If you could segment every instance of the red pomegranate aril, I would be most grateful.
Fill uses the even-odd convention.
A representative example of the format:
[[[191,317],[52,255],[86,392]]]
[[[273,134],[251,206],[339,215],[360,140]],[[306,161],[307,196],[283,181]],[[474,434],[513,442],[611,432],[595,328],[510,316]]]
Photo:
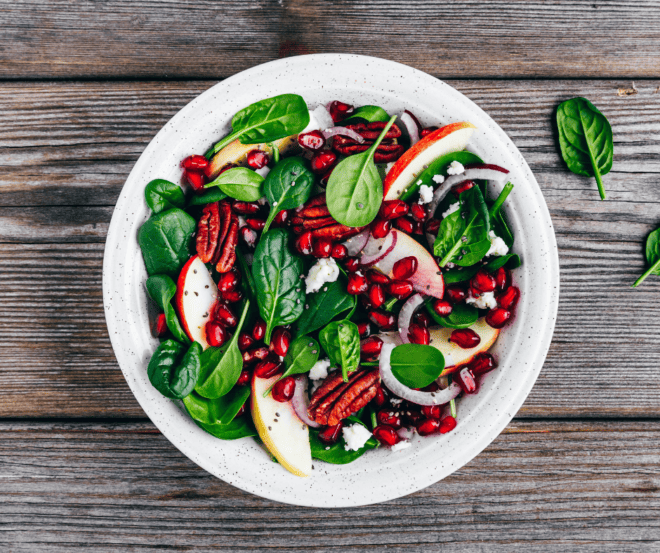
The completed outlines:
[[[234,313],[230,310],[228,306],[223,303],[217,303],[215,308],[214,315],[214,319],[227,327],[233,327],[237,325],[238,320]]]
[[[348,257],[348,251],[346,247],[342,244],[335,244],[331,250],[331,257],[335,259],[340,261]]]
[[[254,202],[234,201],[232,204],[232,208],[236,213],[244,215],[251,215],[255,214],[259,211],[261,206],[258,203]]]
[[[329,239],[324,238],[320,238],[313,242],[312,251],[312,255],[317,258],[326,258],[330,257],[333,245]]]
[[[392,280],[388,286],[388,290],[391,295],[398,299],[404,299],[412,293],[413,289],[413,285],[409,281],[401,280]]]
[[[401,428],[402,424],[401,417],[397,413],[392,410],[386,410],[382,410],[377,413],[376,417],[379,424],[390,426],[396,429]]]
[[[257,233],[246,225],[241,227],[239,231],[241,238],[250,248],[255,248],[258,236]]]
[[[382,330],[390,330],[395,328],[397,320],[394,314],[378,309],[372,309],[368,314],[370,320]]]
[[[271,357],[271,353],[269,348],[265,346],[261,346],[249,350],[254,360],[259,361],[267,360]],[[273,359],[269,360],[278,361]]]
[[[352,273],[348,275],[348,281],[347,290],[349,294],[354,295],[358,295],[366,292],[368,288],[368,284],[366,278],[362,275],[358,273]]]
[[[289,222],[290,216],[290,210],[280,210],[275,217],[272,223],[272,227],[276,228],[284,226]]]
[[[418,221],[414,221],[413,234],[418,235],[423,235],[424,233],[424,226],[423,222]]]
[[[266,331],[267,325],[263,320],[258,320],[254,325],[252,331],[252,336],[254,340],[258,342],[263,340]]]
[[[235,289],[225,292],[221,293],[222,298],[229,303],[235,303],[241,301],[243,298],[243,293],[239,290]]]
[[[380,355],[382,349],[383,343],[382,339],[377,336],[370,336],[361,343],[360,350],[361,359],[364,361],[375,361]]]
[[[241,279],[241,275],[239,271],[235,268],[226,273],[223,273],[220,278],[218,284],[218,290],[222,293],[230,291],[236,289]]]
[[[153,328],[153,335],[156,337],[161,337],[165,335],[168,330],[166,317],[164,313],[162,313],[157,316],[156,321]]]
[[[423,418],[417,422],[415,426],[419,435],[423,436],[427,436],[435,433],[439,431],[440,427],[440,421],[434,418]]]
[[[518,288],[513,286],[511,286],[502,293],[496,296],[497,301],[499,306],[507,310],[511,310],[515,309],[520,297],[520,292]]]
[[[413,323],[409,325],[408,336],[410,343],[424,345],[430,345],[430,331],[426,327]]]
[[[409,405],[407,406],[405,411],[403,411],[403,405],[401,406],[402,412],[405,427],[410,425],[415,426],[417,422],[421,420],[423,416],[419,410],[417,410],[416,404],[414,407]]]
[[[371,269],[367,271],[366,276],[369,282],[371,283],[384,285],[389,284],[390,280],[386,275],[379,271],[375,269]]]
[[[496,283],[497,290],[504,291],[511,283],[511,276],[509,271],[505,267],[501,267],[493,273]]]
[[[430,219],[429,219],[426,225],[426,231],[431,234],[437,234],[441,223],[441,220],[433,218],[432,218]]]
[[[395,445],[401,441],[401,437],[397,433],[396,429],[390,426],[386,425],[377,425],[373,430],[373,435],[382,445],[391,446]]]
[[[206,182],[206,178],[203,172],[199,170],[190,169],[184,171],[184,177],[186,181],[192,188],[195,192],[202,191]]]
[[[246,370],[242,370],[240,374],[237,382],[236,385],[241,386],[248,385],[250,381],[251,377],[251,375],[250,371]]]
[[[362,321],[357,323],[360,338],[364,339],[371,335],[371,327],[369,322],[367,321]]]
[[[422,391],[427,392],[435,392],[439,390],[440,388],[437,382],[433,381],[428,385],[426,387],[422,388]]]
[[[343,426],[343,422],[341,422],[336,425],[327,427],[319,432],[318,436],[320,440],[324,443],[329,445],[337,442],[339,438],[342,433]]]
[[[467,328],[469,329],[457,329],[453,331],[450,336],[449,341],[454,343],[463,349],[470,349],[478,346],[481,341],[480,337],[474,330]]]
[[[491,292],[495,290],[496,286],[496,281],[494,277],[486,272],[484,269],[480,269],[472,278],[470,282],[470,287],[480,293]]]
[[[314,173],[318,174],[322,174],[326,172],[334,165],[337,160],[337,155],[333,151],[329,150],[325,150],[315,154],[311,161],[311,168]]]
[[[426,209],[421,204],[415,203],[411,205],[410,210],[412,217],[417,221],[422,222],[426,219],[427,215]]]
[[[439,428],[441,434],[445,434],[451,431],[456,427],[457,423],[456,419],[451,416],[447,416],[440,421],[440,430]]]
[[[381,219],[389,220],[404,216],[408,214],[410,207],[402,200],[397,200],[383,201],[380,208],[379,215]]]
[[[249,218],[246,220],[247,226],[248,226],[253,230],[258,232],[262,231],[265,226],[266,221],[263,219],[253,218]]]
[[[319,186],[324,189],[326,188],[329,181],[329,179],[336,166],[333,166],[330,170],[323,174],[319,180]]]
[[[354,111],[354,106],[338,101],[332,101],[329,106],[329,111],[334,123],[338,123],[347,117]]]
[[[344,267],[347,272],[352,273],[356,272],[359,270],[360,266],[358,258],[354,257],[350,257],[345,260]]]
[[[253,346],[255,342],[253,338],[248,334],[244,332],[239,334],[239,337],[237,343],[238,347],[240,351],[244,351],[248,349]]]
[[[387,399],[387,398],[382,387],[383,386],[378,386],[376,394],[373,400],[376,406],[381,407],[386,403]]]
[[[429,127],[423,128],[420,132],[420,138],[423,138],[430,134],[436,130],[438,130],[438,126],[431,126]]]
[[[288,351],[291,339],[291,334],[288,330],[281,327],[277,327],[273,332],[271,337],[270,348],[277,355],[281,357],[285,357]]]
[[[449,301],[445,300],[435,299],[432,304],[433,309],[438,316],[444,317],[448,316],[452,313],[453,305]]]
[[[203,170],[207,168],[210,162],[203,156],[199,155],[191,155],[183,160],[182,165],[185,169]]]
[[[251,169],[256,170],[260,169],[268,165],[270,159],[267,153],[257,149],[248,152],[246,160],[248,165]]]
[[[372,284],[368,292],[369,299],[373,307],[378,308],[384,303],[385,299],[385,293],[382,285],[378,284]]]
[[[499,329],[503,327],[507,324],[510,319],[512,315],[510,311],[501,307],[496,307],[498,308],[491,309],[487,314],[485,318],[486,323],[493,328]]]
[[[475,376],[481,376],[497,368],[497,364],[495,360],[491,354],[484,352],[476,355],[470,364],[470,368],[472,372]]]
[[[326,141],[322,133],[318,130],[312,130],[312,131],[304,133],[298,135],[298,142],[301,147],[307,150],[314,151],[321,150],[325,145]]]
[[[420,311],[413,316],[413,321],[422,326],[429,329],[432,324],[431,318],[426,312]]]
[[[282,370],[282,364],[269,360],[263,360],[256,365],[254,369],[254,374],[256,377],[263,378],[267,379],[272,377]]]
[[[416,273],[418,266],[418,259],[414,256],[407,256],[395,262],[393,266],[392,273],[395,280],[406,280],[412,277]]]
[[[224,326],[220,323],[216,321],[208,321],[205,326],[206,339],[210,346],[217,347],[224,345],[228,338],[229,334]]]
[[[395,226],[400,230],[408,234],[412,234],[415,229],[415,225],[412,219],[405,217],[401,217],[394,220]]]
[[[477,383],[476,379],[474,375],[468,366],[463,368],[459,369],[455,379],[461,388],[464,393],[469,394],[473,394],[477,392]]]
[[[388,235],[391,229],[392,225],[390,220],[382,219],[376,219],[371,226],[371,233],[373,237],[379,239],[383,238]]]
[[[430,406],[422,406],[421,410],[423,416],[429,419],[434,419],[438,420],[441,418],[443,409],[441,405],[434,405]]]
[[[467,293],[465,289],[458,285],[450,285],[445,289],[445,294],[448,300],[455,304],[464,302],[467,297]]]
[[[302,234],[296,238],[294,245],[295,249],[300,253],[304,255],[308,255],[312,253],[313,243],[313,237],[311,231],[307,231]]]
[[[293,377],[289,376],[277,381],[271,390],[272,397],[275,401],[284,403],[290,401],[294,394],[296,383]]]
[[[451,190],[455,197],[459,197],[461,193],[475,186],[474,182],[470,180],[467,180],[454,186]]]

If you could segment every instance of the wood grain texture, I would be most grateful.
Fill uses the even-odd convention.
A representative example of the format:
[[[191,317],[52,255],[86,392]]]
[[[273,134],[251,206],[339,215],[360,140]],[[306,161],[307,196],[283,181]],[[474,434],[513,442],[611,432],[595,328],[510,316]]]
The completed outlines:
[[[251,2],[233,2],[148,0],[96,2],[57,0],[45,3],[34,0],[3,0],[0,12],[0,41],[6,45],[0,54],[0,76],[11,79],[63,77],[222,78],[258,64],[287,55],[326,52],[351,52],[393,59],[439,76],[466,77],[648,77],[657,75],[660,64],[660,6],[652,0],[629,0],[620,2],[559,0],[549,2],[447,1],[402,2],[377,0],[308,2],[304,0],[262,0]]]
[[[513,551],[650,552],[660,549],[660,481],[656,470],[660,449],[660,422],[615,423],[519,422],[511,424],[481,455],[447,479],[409,496],[371,507],[323,510],[282,505],[247,494],[209,475],[182,455],[150,424],[5,423],[0,424],[0,461],[2,484],[0,491],[0,550],[15,552],[117,551],[132,552],[153,550],[245,552],[259,550],[310,551],[370,551],[425,552],[432,551],[509,553]]]

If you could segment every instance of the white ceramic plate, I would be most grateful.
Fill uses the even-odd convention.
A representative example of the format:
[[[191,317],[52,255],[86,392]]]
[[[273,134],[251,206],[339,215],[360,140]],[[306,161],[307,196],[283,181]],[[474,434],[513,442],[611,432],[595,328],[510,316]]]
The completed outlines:
[[[551,339],[557,311],[559,278],[557,246],[548,210],[537,183],[522,155],[498,125],[470,100],[446,84],[422,72],[394,62],[364,56],[325,54],[283,59],[255,67],[219,83],[192,101],[169,121],[147,147],[130,174],[116,206],[107,239],[103,271],[104,304],[109,332],[117,360],[135,397],[156,426],[185,455],[212,474],[237,487],[266,498],[292,504],[319,507],[359,506],[397,498],[435,483],[466,464],[496,438],[520,408],[541,370]],[[230,130],[230,119],[238,110],[258,100],[287,92],[301,93],[310,107],[336,99],[356,105],[376,104],[395,114],[408,107],[428,126],[466,120],[477,126],[469,148],[487,161],[509,168],[515,188],[505,207],[516,239],[514,250],[524,259],[514,278],[522,293],[514,322],[503,331],[493,350],[501,367],[485,377],[479,394],[459,400],[457,429],[443,436],[414,439],[414,446],[395,454],[385,449],[369,452],[350,465],[337,466],[315,461],[312,477],[298,479],[270,460],[269,455],[250,438],[222,442],[201,430],[174,402],[163,397],[149,383],[146,366],[158,342],[150,335],[147,316],[146,273],[136,238],[138,229],[150,215],[143,194],[146,183],[157,177],[179,182],[181,177],[180,160],[193,153],[201,153]]]

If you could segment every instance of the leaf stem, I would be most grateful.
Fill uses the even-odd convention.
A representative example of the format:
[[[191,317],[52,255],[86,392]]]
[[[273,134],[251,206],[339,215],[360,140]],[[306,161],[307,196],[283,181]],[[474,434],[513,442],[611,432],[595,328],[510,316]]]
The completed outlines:
[[[232,142],[238,137],[242,135],[246,131],[236,131],[231,133],[222,139],[218,142],[204,154],[207,159],[210,159],[227,145]]]
[[[592,147],[591,142],[587,137],[587,129],[585,125],[581,107],[579,107],[580,121],[585,137],[590,160],[594,172],[594,176],[596,180],[601,200],[606,200],[606,195],[603,184],[601,175],[596,160],[592,151]]]
[[[461,238],[466,233],[462,233],[460,238],[455,243],[449,251],[443,258],[439,263],[439,267],[442,268],[450,261],[461,246],[462,242]]]
[[[512,183],[508,182],[505,186],[496,200],[490,209],[489,214],[490,218],[494,218],[497,214],[509,195],[513,189],[514,185]]]
[[[636,287],[640,285],[647,277],[655,271],[660,268],[660,257],[656,262],[647,269],[635,282],[631,287]]]
[[[397,118],[397,115],[393,115],[385,126],[376,140],[373,144],[368,150],[370,158],[378,147]]]

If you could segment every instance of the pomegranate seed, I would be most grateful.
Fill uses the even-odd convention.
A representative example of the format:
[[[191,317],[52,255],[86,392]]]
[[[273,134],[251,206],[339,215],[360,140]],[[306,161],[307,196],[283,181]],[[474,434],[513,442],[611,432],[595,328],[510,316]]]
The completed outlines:
[[[472,372],[475,376],[480,376],[497,368],[497,364],[495,360],[491,354],[487,353],[481,353],[476,356],[470,364],[470,368]]]
[[[254,376],[261,378],[270,378],[276,375],[282,368],[281,363],[277,363],[273,361],[269,360],[260,361],[255,367],[254,372]]]
[[[364,321],[357,323],[360,338],[367,338],[371,333],[371,327],[369,322],[367,321]]]
[[[190,169],[203,170],[207,168],[210,162],[203,156],[199,155],[191,155],[183,160],[182,165],[185,169]]]
[[[235,289],[230,291],[224,292],[221,295],[224,300],[229,303],[235,303],[241,301],[243,298],[243,293],[239,290]]]
[[[244,215],[251,215],[255,214],[260,210],[260,206],[258,203],[254,202],[234,201],[232,204],[232,208],[236,213]]]
[[[333,426],[329,426],[319,432],[318,436],[321,441],[327,444],[332,444],[336,442],[339,438],[342,432],[343,426],[343,422],[339,422],[338,424]]]
[[[511,283],[511,276],[509,271],[503,267],[501,267],[495,271],[493,275],[495,279],[496,283],[497,289],[504,291]]]
[[[432,126],[424,128],[420,131],[420,138],[423,138],[438,129],[439,128],[435,126]]]
[[[430,435],[439,431],[440,427],[440,421],[434,418],[423,418],[417,422],[415,426],[419,435],[424,436]]]
[[[255,342],[251,336],[246,333],[240,333],[238,340],[238,347],[240,351],[244,351],[253,346]]]
[[[361,343],[360,350],[360,354],[363,361],[375,361],[380,355],[381,349],[382,351],[383,341],[377,336],[370,336]]]
[[[250,151],[247,155],[247,163],[250,168],[254,170],[257,170],[267,166],[270,160],[269,156],[267,153],[257,149]]]
[[[222,303],[217,303],[214,312],[214,319],[219,322],[228,327],[235,327],[238,321],[236,317],[226,304]]]
[[[315,154],[311,161],[311,168],[314,173],[318,174],[322,174],[326,172],[334,165],[337,160],[337,155],[333,151],[329,150],[325,150]]]
[[[410,343],[424,345],[430,345],[430,333],[428,328],[422,326],[415,323],[409,324],[408,337]]]
[[[496,282],[495,278],[482,269],[481,269],[471,278],[470,285],[472,289],[477,291],[479,294],[487,292],[491,292],[495,290],[496,286]]]
[[[421,411],[423,416],[429,419],[435,419],[440,420],[442,413],[442,406],[438,405],[434,405],[430,406],[422,406]]]
[[[206,177],[202,171],[198,170],[190,169],[192,170],[184,170],[184,177],[185,179],[195,192],[202,191],[206,182]]]
[[[418,221],[414,221],[413,232],[413,234],[418,235],[423,235],[424,233],[424,226],[422,222]]]
[[[397,433],[395,429],[390,426],[384,425],[377,425],[373,430],[373,434],[376,439],[383,445],[392,446],[396,444],[401,441],[401,437]]]
[[[248,246],[252,248],[256,246],[258,236],[256,232],[245,225],[239,231],[242,239],[246,244]]]
[[[421,311],[417,313],[413,316],[413,321],[422,326],[426,328],[428,328],[431,326],[432,322],[429,315],[426,313]]]
[[[412,293],[413,289],[413,285],[409,281],[401,280],[395,280],[390,282],[388,286],[388,290],[390,294],[398,299],[404,299]]]
[[[405,217],[401,217],[394,221],[396,227],[403,232],[408,234],[412,234],[415,228],[414,222],[410,219]]]
[[[344,119],[354,111],[354,106],[338,101],[333,101],[329,107],[329,111],[334,123],[338,123]]]
[[[239,271],[234,267],[232,270],[226,273],[222,274],[219,280],[218,285],[218,290],[222,293],[230,291],[236,289],[241,279],[241,275]]]
[[[374,309],[368,312],[369,319],[381,329],[384,330],[390,330],[395,328],[397,322],[396,317],[391,313],[387,312],[378,309]]]
[[[346,271],[352,273],[358,271],[360,266],[359,261],[356,257],[350,257],[345,260],[345,262],[344,267]]]
[[[520,292],[518,288],[513,286],[511,286],[502,293],[497,296],[497,301],[499,306],[505,309],[510,310],[514,310],[519,300]]]
[[[441,420],[440,427],[440,433],[445,434],[451,431],[456,427],[457,423],[456,419],[451,416],[447,416]]]
[[[290,218],[290,210],[281,210],[275,217],[272,223],[272,227],[280,227],[285,226],[288,222]]]
[[[248,385],[250,381],[251,377],[251,375],[250,371],[246,370],[242,370],[240,374],[237,382],[236,385],[241,386]]]
[[[454,186],[452,189],[452,192],[456,198],[457,197],[460,196],[461,193],[475,186],[474,182],[470,180],[468,180]]]
[[[380,385],[377,387],[377,391],[375,396],[373,400],[376,405],[376,406],[380,407],[384,405],[387,400],[387,398],[382,387]]]
[[[464,367],[459,370],[457,374],[455,379],[465,394],[472,394],[476,393],[477,389],[477,382],[474,375],[468,367]]]
[[[393,428],[397,429],[401,428],[402,424],[401,417],[392,410],[381,410],[376,415],[378,423],[381,424],[393,427]]]
[[[312,255],[317,258],[326,258],[330,257],[333,245],[329,239],[321,238],[314,241],[312,248]]]
[[[319,181],[319,185],[320,187],[325,189],[329,181],[329,179],[331,175],[334,170],[335,166],[332,167],[332,168],[321,177]]]
[[[451,303],[445,300],[435,299],[432,304],[433,309],[439,316],[444,317],[449,316],[454,308]]]
[[[381,306],[385,300],[385,293],[382,285],[378,284],[372,284],[368,292],[369,299],[372,306],[376,308]]]
[[[412,216],[416,221],[422,222],[426,219],[427,215],[426,209],[420,204],[411,204],[410,211]]]
[[[426,387],[422,388],[422,391],[427,392],[435,392],[439,390],[439,386],[437,382],[433,381],[435,382],[432,382],[428,385]]]
[[[331,257],[337,260],[342,260],[348,257],[348,251],[346,247],[342,244],[335,244],[331,250]]]
[[[418,259],[414,256],[408,256],[398,260],[394,263],[392,271],[393,275],[396,280],[406,280],[413,276],[417,270],[418,266]]]
[[[383,238],[390,232],[392,224],[390,220],[380,219],[376,219],[372,224],[371,229],[371,233],[373,237],[378,239]]]
[[[451,285],[446,288],[445,293],[449,301],[455,304],[464,302],[467,296],[465,289],[458,285]]]
[[[258,342],[263,340],[267,327],[266,323],[262,320],[258,320],[254,325],[252,332],[252,336],[254,340]]]
[[[270,345],[270,349],[277,355],[281,357],[285,357],[288,351],[291,339],[291,333],[283,327],[277,327],[272,334]]]
[[[359,298],[360,301],[365,310],[369,310],[373,308],[369,299],[367,295],[361,295]]]
[[[294,245],[296,250],[300,253],[304,255],[308,255],[312,253],[313,242],[312,231],[307,231],[302,234],[296,238]]]
[[[348,275],[348,281],[347,290],[349,294],[356,295],[366,292],[368,288],[368,284],[366,278],[362,275],[358,273],[352,273]]]
[[[248,226],[253,230],[258,232],[262,231],[264,227],[266,222],[264,219],[253,218],[249,218],[246,220],[247,226]]]
[[[390,280],[387,276],[379,271],[374,269],[370,269],[366,274],[367,279],[370,283],[379,284],[386,285],[384,284],[389,284]]]
[[[477,346],[481,341],[480,337],[474,330],[467,328],[469,329],[457,329],[452,332],[450,336],[449,341],[454,343],[463,349],[470,349]]]
[[[156,337],[162,337],[166,333],[168,329],[167,324],[166,317],[164,313],[160,313],[157,317],[153,330],[153,335]]]
[[[205,327],[206,339],[209,344],[214,347],[220,347],[227,341],[228,337],[228,333],[224,326],[220,323],[216,321],[208,321]]]
[[[426,225],[426,231],[432,234],[437,234],[441,223],[440,219],[430,218]]]
[[[395,199],[397,200],[384,201],[382,202],[379,213],[380,218],[387,220],[396,219],[396,218],[404,216],[408,214],[410,207],[402,200]]]
[[[307,150],[314,151],[321,150],[325,145],[326,141],[322,133],[318,130],[314,130],[309,132],[298,135],[298,142],[301,147]]]
[[[296,383],[293,377],[289,376],[277,381],[271,390],[272,397],[275,401],[280,402],[287,402],[291,400],[294,394]]]
[[[487,324],[493,328],[499,329],[503,327],[507,324],[511,317],[511,312],[506,309],[500,307],[496,307],[498,308],[491,309],[487,314],[485,318]]]
[[[417,422],[421,420],[423,417],[420,411],[416,409],[417,406],[413,407],[408,405],[404,414],[403,418],[406,426],[410,425],[415,426]]]
[[[244,364],[249,364],[253,362],[266,360],[270,354],[269,348],[262,346],[247,350],[243,352],[243,358]]]

